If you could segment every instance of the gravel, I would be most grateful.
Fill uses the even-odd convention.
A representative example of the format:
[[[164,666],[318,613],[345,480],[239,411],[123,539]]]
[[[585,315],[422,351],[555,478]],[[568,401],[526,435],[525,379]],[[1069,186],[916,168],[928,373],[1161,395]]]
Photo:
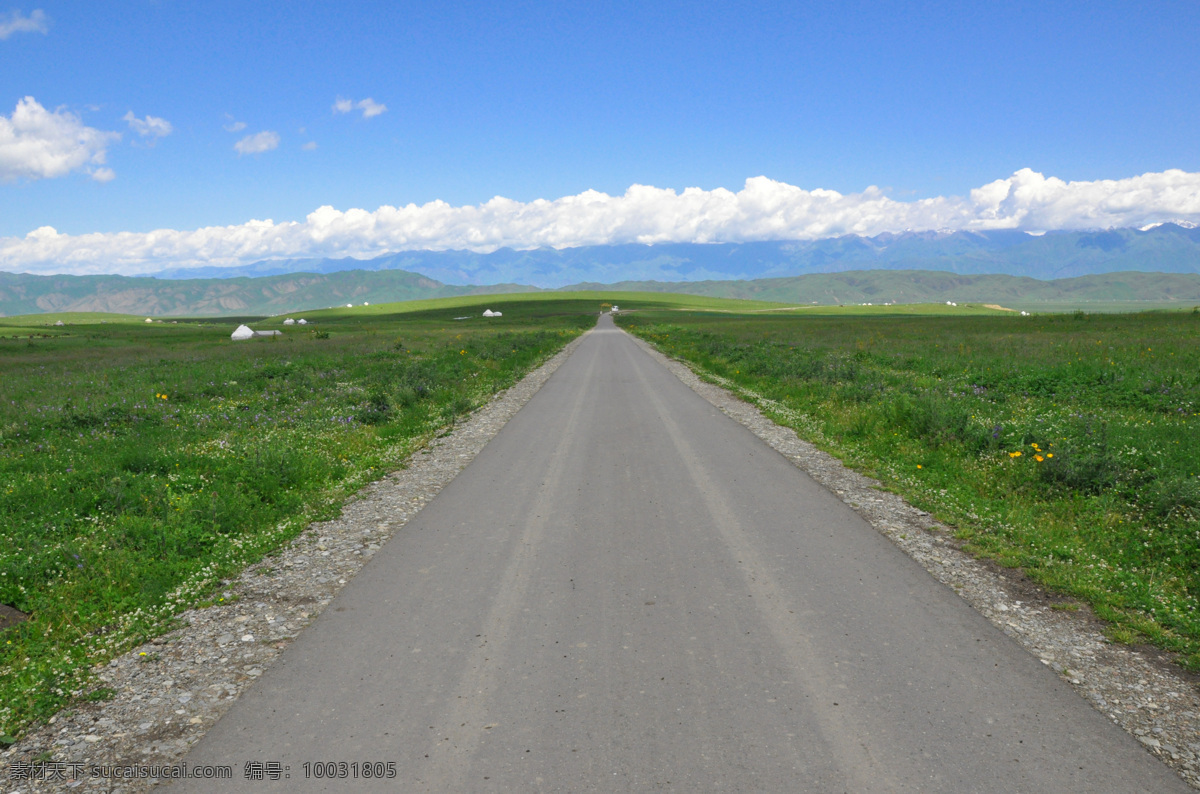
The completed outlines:
[[[335,521],[313,524],[286,548],[248,569],[224,587],[225,604],[183,613],[180,627],[96,669],[96,684],[114,690],[111,701],[74,704],[0,755],[0,780],[9,792],[91,791],[140,792],[160,782],[153,778],[113,780],[86,774],[93,765],[167,765],[180,763],[187,751],[322,610],[372,555],[458,473],[541,386],[582,340],[578,338],[538,369],[412,457],[408,466],[363,489]],[[1200,687],[1156,650],[1113,645],[1102,635],[1100,622],[1083,607],[1073,612],[1050,608],[1063,600],[1047,594],[1015,571],[999,569],[962,552],[946,527],[779,425],[766,418],[758,409],[642,343],[644,347],[698,394],[742,424],[841,498],[888,538],[1061,676],[1077,692],[1200,789]],[[65,765],[63,780],[13,780],[12,763],[36,761]]]

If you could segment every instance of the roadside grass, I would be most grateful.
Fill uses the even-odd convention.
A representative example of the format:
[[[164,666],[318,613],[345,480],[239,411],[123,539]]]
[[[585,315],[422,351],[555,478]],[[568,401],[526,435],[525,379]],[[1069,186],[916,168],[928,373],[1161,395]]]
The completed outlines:
[[[1021,570],[1048,588],[1086,601],[1109,625],[1110,638],[1123,642],[1150,642],[1175,654],[1186,669],[1200,669],[1200,312],[980,316],[876,314],[728,315],[680,312],[640,312],[618,319],[621,326],[756,402],[767,414],[952,526],[971,552]]]
[[[487,303],[506,313],[494,322],[453,321],[454,305],[420,311],[401,305],[306,314],[316,325],[287,327],[284,336],[231,343],[229,334],[242,318],[153,322],[110,315],[60,316],[67,325],[46,327],[42,316],[0,319],[0,601],[31,616],[0,634],[0,736],[14,738],[76,697],[103,698],[103,689],[89,695],[89,670],[171,626],[172,617],[195,604],[222,601],[221,582],[286,543],[312,521],[335,516],[347,496],[402,464],[410,454],[594,324],[598,298],[556,301],[490,296]],[[13,338],[21,330],[46,336]],[[254,327],[280,327],[281,318]]]

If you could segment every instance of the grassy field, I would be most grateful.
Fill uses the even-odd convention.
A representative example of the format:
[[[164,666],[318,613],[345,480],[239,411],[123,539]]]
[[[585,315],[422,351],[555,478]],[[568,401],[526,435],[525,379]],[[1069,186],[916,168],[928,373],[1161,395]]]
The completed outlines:
[[[0,735],[11,737],[87,689],[88,669],[163,629],[179,611],[212,596],[221,581],[295,536],[310,520],[335,515],[347,495],[399,465],[417,448],[595,323],[598,299],[550,301],[491,300],[506,316],[489,322],[452,321],[452,306],[422,310],[401,306],[315,313],[316,325],[289,327],[284,337],[233,343],[228,338],[237,321],[154,322],[115,316],[42,316],[0,319],[0,376],[5,384],[0,416],[0,601],[32,616],[0,636]]]
[[[952,525],[970,551],[1022,569],[1045,586],[1088,603],[1110,623],[1110,637],[1123,642],[1148,641],[1178,654],[1185,668],[1200,668],[1200,312],[1020,316],[1008,313],[981,313],[972,307],[936,307],[936,315],[888,311],[899,307],[856,307],[851,311],[761,312],[741,315],[676,311],[641,311],[619,319],[619,324],[756,401],[772,417]]]
[[[228,335],[242,318],[154,321],[119,315],[37,315],[0,320],[0,601],[31,615],[0,636],[0,737],[12,737],[90,689],[88,669],[168,627],[174,614],[219,595],[221,581],[290,540],[310,521],[335,515],[348,495],[402,463],[413,451],[593,324],[601,301],[635,310],[619,322],[753,395],[778,419],[952,523],[974,548],[1094,604],[1120,639],[1150,638],[1200,667],[1200,627],[1196,613],[1200,442],[1197,432],[1200,315],[1022,317],[977,306],[794,308],[779,304],[667,294],[605,292],[485,296],[306,312],[311,325],[283,327],[283,316],[250,322],[257,329],[284,329],[283,337],[232,344]],[[503,318],[482,319],[485,306],[505,312]]]

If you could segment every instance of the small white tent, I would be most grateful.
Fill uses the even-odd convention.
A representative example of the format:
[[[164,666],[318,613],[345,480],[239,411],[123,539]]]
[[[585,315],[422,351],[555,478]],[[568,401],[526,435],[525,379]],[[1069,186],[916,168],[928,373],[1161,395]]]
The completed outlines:
[[[484,309],[486,310],[482,313],[484,317],[490,317],[494,316],[494,312],[493,311],[489,309]]]
[[[240,341],[252,338],[254,337],[254,333],[247,325],[239,325],[237,329],[231,334],[231,339],[234,341]]]
[[[295,324],[295,320],[291,318],[286,318],[283,323],[285,326],[289,326]]]
[[[298,324],[303,325],[309,324],[307,320],[303,318],[302,318],[298,321]]]

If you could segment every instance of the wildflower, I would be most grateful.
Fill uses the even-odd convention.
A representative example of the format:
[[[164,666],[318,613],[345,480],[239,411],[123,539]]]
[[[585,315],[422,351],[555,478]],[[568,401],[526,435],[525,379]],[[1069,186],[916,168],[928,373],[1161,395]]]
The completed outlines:
[[[923,467],[921,464],[917,464],[917,468],[920,469],[924,468]]]
[[[1015,451],[1017,452],[1013,452],[1009,453],[1010,458],[1014,458],[1022,456],[1023,453],[1020,451]]]
[[[1047,453],[1046,456],[1047,458],[1051,458],[1053,457],[1053,453]]]
[[[1042,455],[1035,455],[1035,460],[1040,463],[1041,461],[1042,463],[1044,459]]]

